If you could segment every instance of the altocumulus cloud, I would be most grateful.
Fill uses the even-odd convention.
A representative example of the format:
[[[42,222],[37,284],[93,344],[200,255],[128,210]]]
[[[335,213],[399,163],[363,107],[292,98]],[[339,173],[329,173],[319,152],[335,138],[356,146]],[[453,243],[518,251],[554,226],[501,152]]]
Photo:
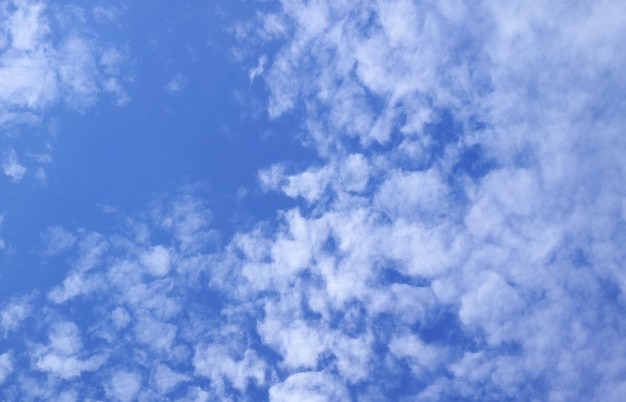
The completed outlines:
[[[245,54],[253,53],[251,64],[263,57],[263,70],[252,77],[266,81],[268,114],[276,119],[292,113],[306,130],[303,141],[320,155],[317,164],[294,172],[281,162],[259,171],[259,187],[294,199],[298,207],[277,212],[276,219],[238,233],[217,251],[211,213],[203,197],[186,187],[126,221],[126,229],[113,234],[54,226],[42,235],[44,251],[69,253],[67,278],[49,291],[11,298],[0,311],[6,348],[0,355],[0,379],[6,399],[42,399],[187,400],[484,400],[619,401],[626,392],[625,304],[626,210],[624,115],[626,30],[619,1],[560,2],[362,1],[284,1],[237,28]],[[5,110],[48,103],[54,92],[17,90]],[[36,50],[47,29],[23,31],[14,46]],[[72,98],[89,103],[90,85],[73,82],[62,84],[77,90]],[[39,21],[39,5],[32,5],[16,17]]]
[[[106,46],[98,41],[97,37],[89,27],[88,16],[97,15],[101,7],[97,7],[93,11],[74,6],[62,6],[48,5],[42,1],[0,1],[0,127],[8,132],[21,125],[38,127],[46,123],[41,113],[59,105],[74,111],[83,112],[94,105],[101,94],[108,94],[119,106],[127,103],[130,99],[124,87],[124,77],[119,75],[119,69],[126,61],[124,47]],[[27,172],[27,167],[20,164],[18,155],[23,153],[20,149],[7,148],[4,143],[2,166],[4,173],[14,181],[20,181]],[[35,162],[49,162],[49,151],[55,135],[50,135],[36,148],[45,148],[48,154],[34,156]],[[41,179],[45,177],[45,172],[40,168],[35,173]],[[8,136],[9,143],[14,141]]]

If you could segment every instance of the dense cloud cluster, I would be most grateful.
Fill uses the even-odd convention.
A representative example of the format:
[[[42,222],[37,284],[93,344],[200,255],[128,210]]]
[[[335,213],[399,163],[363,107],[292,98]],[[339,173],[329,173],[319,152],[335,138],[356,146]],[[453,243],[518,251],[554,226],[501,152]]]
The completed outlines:
[[[29,400],[265,400],[481,400],[618,401],[626,391],[625,244],[626,240],[626,150],[624,106],[626,59],[625,31],[619,1],[558,2],[365,1],[286,1],[236,27],[242,53],[253,60],[249,78],[266,82],[268,115],[277,120],[291,114],[302,125],[293,132],[320,156],[315,165],[296,171],[288,160],[259,170],[259,188],[292,198],[299,205],[236,235],[221,248],[206,201],[189,186],[149,207],[142,216],[128,217],[123,228],[112,234],[54,226],[42,234],[43,254],[71,266],[63,282],[51,289],[13,297],[1,306],[0,380],[5,398]],[[56,92],[25,85],[1,96],[3,111],[41,107]],[[44,51],[19,49],[45,35],[43,28],[12,35],[14,51],[33,56]],[[9,18],[41,18],[40,5],[23,5]],[[90,82],[63,84],[86,89],[71,98],[91,102]],[[2,167],[15,181],[23,172],[11,165],[12,152]],[[64,70],[68,66],[49,84],[62,87]],[[69,41],[70,50],[86,45]],[[16,59],[2,68],[20,66]]]

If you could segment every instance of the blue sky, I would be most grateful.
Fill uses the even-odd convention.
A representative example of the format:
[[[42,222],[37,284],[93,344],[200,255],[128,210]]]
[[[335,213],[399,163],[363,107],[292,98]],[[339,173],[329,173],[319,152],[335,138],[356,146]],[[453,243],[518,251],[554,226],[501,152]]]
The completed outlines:
[[[215,400],[328,401],[620,401],[626,392],[626,251],[626,119],[624,115],[626,51],[623,2],[606,0],[570,2],[358,1],[294,0],[82,3],[17,0],[0,2],[0,393],[5,400],[211,401]]]

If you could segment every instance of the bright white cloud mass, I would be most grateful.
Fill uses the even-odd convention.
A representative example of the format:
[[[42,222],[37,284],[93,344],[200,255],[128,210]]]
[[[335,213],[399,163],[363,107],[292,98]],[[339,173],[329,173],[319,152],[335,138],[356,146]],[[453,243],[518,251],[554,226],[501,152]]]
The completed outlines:
[[[24,0],[0,1],[0,153],[4,175],[0,179],[0,394],[3,400],[225,401],[622,401],[626,392],[626,119],[626,21],[620,0],[534,2],[380,0],[341,1],[311,0],[187,2],[153,5],[117,0],[106,6]]]

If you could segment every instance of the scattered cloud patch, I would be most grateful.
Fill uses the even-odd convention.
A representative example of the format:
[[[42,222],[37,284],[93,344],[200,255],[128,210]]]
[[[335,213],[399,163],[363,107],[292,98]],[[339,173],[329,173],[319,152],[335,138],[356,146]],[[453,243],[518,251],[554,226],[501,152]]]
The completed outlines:
[[[0,355],[0,384],[4,383],[13,370],[13,364],[10,352],[7,352]]]
[[[119,21],[121,13],[119,9],[111,5],[98,5],[93,8],[92,12],[94,16],[95,21],[102,24],[104,23],[117,22]]]
[[[68,322],[55,322],[50,330],[48,346],[38,345],[33,352],[36,369],[46,372],[63,379],[69,379],[77,377],[84,371],[93,371],[98,369],[106,362],[106,357],[101,355],[92,357],[85,359],[81,359],[82,351],[82,344],[78,328],[74,323]]]
[[[122,59],[120,50],[110,46],[102,51],[102,57],[97,61],[100,44],[81,34],[79,28],[67,33],[52,31],[52,20],[56,16],[49,14],[45,3],[25,1],[16,3],[13,11],[9,11],[5,14],[4,35],[8,39],[5,47],[0,54],[3,66],[0,70],[0,81],[3,85],[0,91],[0,108],[3,115],[2,120],[7,121],[13,116],[31,111],[41,111],[61,100],[74,109],[82,110],[94,104],[103,82],[112,77],[108,74],[117,73]],[[84,24],[71,9],[66,9],[66,14],[61,14],[59,18],[73,19],[75,29],[77,24]],[[105,78],[101,77],[101,68],[107,71]]]
[[[15,150],[11,149],[6,155],[2,164],[3,171],[5,175],[9,177],[15,182],[21,181],[27,170],[27,168],[20,164]]]
[[[175,372],[167,366],[162,364],[156,367],[153,377],[153,381],[155,382],[157,390],[163,394],[167,394],[176,388],[179,384],[187,382],[191,380],[191,377]]]
[[[178,74],[165,84],[164,89],[173,96],[183,91],[187,85],[187,80],[182,74]]]
[[[66,230],[54,225],[43,234],[46,253],[67,260],[66,277],[50,289],[39,307],[17,298],[2,306],[1,323],[5,338],[12,341],[11,351],[0,356],[0,376],[23,379],[7,385],[7,395],[36,391],[29,379],[33,370],[47,374],[48,381],[38,395],[89,395],[116,400],[163,399],[186,395],[190,400],[266,399],[275,400],[617,400],[624,385],[624,273],[626,142],[620,104],[606,103],[606,96],[622,97],[626,90],[621,69],[626,59],[614,2],[582,2],[580,8],[554,5],[521,8],[511,3],[481,2],[470,7],[458,2],[364,1],[359,3],[282,1],[254,18],[257,28],[241,25],[235,31],[252,49],[250,81],[263,76],[269,95],[267,112],[271,124],[289,116],[303,128],[302,142],[318,155],[315,164],[291,168],[289,161],[272,161],[257,174],[260,189],[291,198],[295,205],[219,243],[207,201],[185,186],[174,197],[163,196],[110,231]],[[70,73],[72,79],[54,81],[58,92],[71,91],[73,101],[86,106],[102,88]],[[66,71],[90,72],[104,62],[86,56],[90,41],[69,38],[63,44],[78,55]],[[15,110],[45,103],[41,94],[14,87]],[[34,52],[47,31],[28,28],[15,46]],[[172,95],[185,89],[181,74],[164,87]],[[15,17],[39,22],[42,11],[35,7]],[[473,163],[489,166],[477,174]],[[275,50],[258,49],[259,41]]]
[[[121,402],[128,402],[134,400],[141,389],[142,383],[142,379],[139,374],[126,371],[116,371],[111,378],[109,387],[107,389],[107,396]]]
[[[329,400],[349,400],[349,395],[344,385],[335,381],[332,377],[316,372],[303,372],[292,375],[285,381],[279,384],[274,385],[270,390],[270,398],[272,401],[283,402],[295,400],[311,402]]]
[[[15,297],[10,299],[7,303],[3,305],[0,311],[0,327],[2,330],[3,335],[5,339],[9,336],[9,334],[18,330],[24,320],[28,317],[32,310],[32,296],[23,296],[21,297]]]
[[[255,78],[262,75],[264,71],[265,65],[267,62],[267,57],[263,55],[259,58],[258,63],[256,67],[250,70],[249,75],[250,85],[254,82]]]
[[[114,103],[123,106],[131,100],[125,88],[125,69],[127,49],[113,44],[103,45],[90,31],[82,8],[73,6],[57,7],[41,1],[5,1],[0,14],[0,35],[2,45],[0,49],[0,123],[3,127],[38,126],[46,119],[46,112],[57,106],[63,106],[71,111],[82,113],[94,106],[103,93],[111,95]],[[13,149],[3,163],[3,171],[15,181],[20,181],[29,167],[18,163],[19,157]],[[38,164],[48,163],[52,158],[52,138],[45,138],[47,153],[39,155],[27,155]],[[46,175],[42,167],[32,168],[39,181],[45,181]]]
[[[59,226],[51,226],[41,234],[42,241],[44,245],[43,255],[48,256],[53,256],[63,252],[69,249],[73,246],[77,239],[72,233]]]

